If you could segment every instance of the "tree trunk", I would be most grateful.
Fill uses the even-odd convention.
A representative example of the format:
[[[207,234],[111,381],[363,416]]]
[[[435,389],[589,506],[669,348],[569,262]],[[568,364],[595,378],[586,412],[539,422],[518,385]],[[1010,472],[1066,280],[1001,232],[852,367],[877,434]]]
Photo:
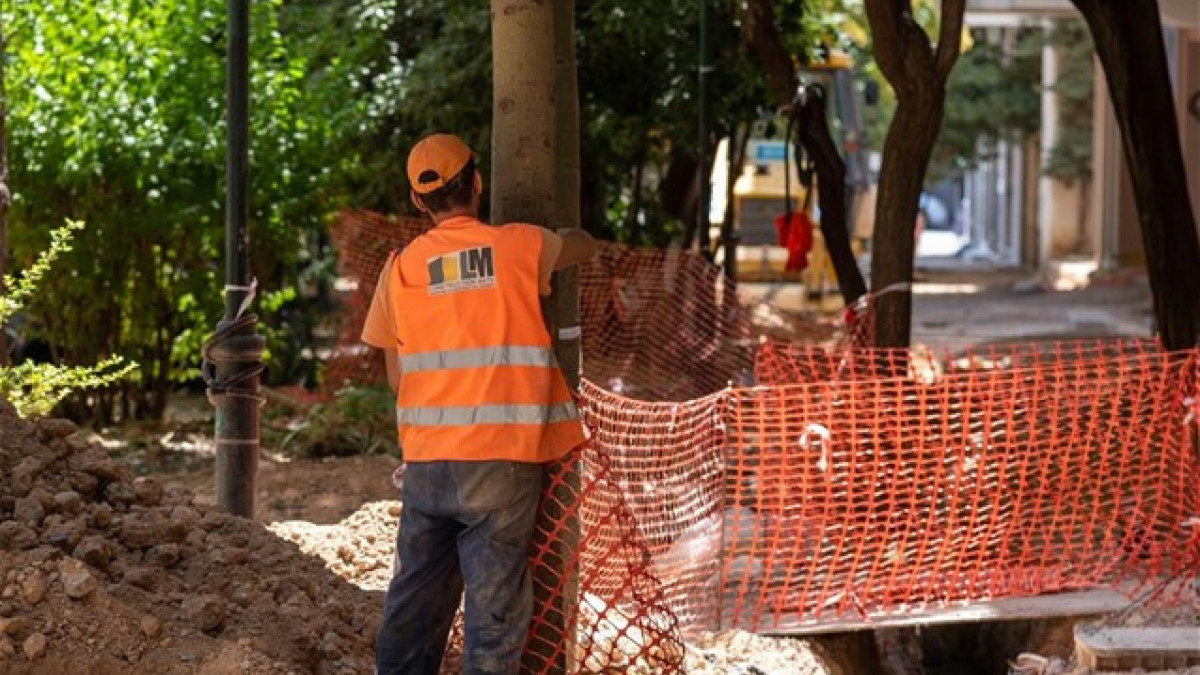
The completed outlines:
[[[874,292],[880,294],[874,302],[876,337],[876,347],[907,347],[910,342],[912,293],[904,284],[911,283],[914,269],[915,227],[925,173],[940,126],[944,107],[944,88],[917,89],[909,99],[900,101],[886,138],[880,172],[873,243],[871,276]],[[884,293],[880,292],[890,288],[897,289]]]
[[[494,75],[491,208],[494,223],[520,221],[565,229],[579,225],[579,169],[577,105],[573,32],[573,0],[491,0]],[[549,592],[568,571],[569,556],[553,556],[557,568],[535,570],[535,614],[550,617],[529,642],[522,667],[558,673],[566,672],[573,642],[570,589],[556,601]],[[578,385],[579,342],[574,329],[578,324],[578,287],[574,276],[560,274],[555,277],[554,294],[542,305],[557,355],[571,385]],[[563,520],[564,508],[574,496],[569,484],[550,498],[544,499],[539,517],[541,524]],[[570,135],[569,147],[559,148],[560,136]],[[573,547],[572,535],[568,534],[561,546]],[[563,603],[544,612],[547,603]],[[556,42],[568,43],[556,50]]]
[[[493,75],[494,79],[493,110],[491,212],[495,223],[518,221],[549,225],[554,214],[555,68],[553,5],[542,0],[492,0]]]
[[[1159,9],[1157,0],[1072,0],[1087,21],[1108,83],[1131,176],[1154,303],[1155,315],[1164,345],[1172,351],[1196,346],[1200,337],[1200,243],[1190,200]]]
[[[558,229],[581,228],[581,170],[579,102],[575,40],[574,0],[554,0],[555,60],[555,173],[553,226]],[[555,302],[555,315],[563,328],[579,326],[579,310],[578,271],[576,267],[556,273],[553,298]],[[578,389],[581,367],[581,343],[578,337],[565,339],[559,334],[554,336],[559,361],[572,389]]]
[[[817,179],[818,201],[821,211],[820,227],[832,262],[844,303],[849,307],[868,290],[851,247],[847,215],[845,163],[831,135],[826,116],[827,100],[823,97],[809,97],[798,112],[799,142],[807,150],[815,166]],[[800,147],[794,155],[799,158]]]
[[[562,618],[560,624],[547,626],[540,634],[543,650],[532,643],[522,665],[530,669],[550,663],[550,673],[565,673],[571,670],[571,657],[575,653],[578,598],[578,569],[571,562],[578,548],[581,526],[577,511],[570,510],[578,503],[581,479],[578,463],[570,454],[565,461],[574,462],[558,484],[545,486],[552,498],[546,499],[539,515],[539,529],[552,532],[556,523],[563,523],[559,536],[553,543],[555,553],[535,573],[535,617],[546,604],[554,604],[546,616]],[[554,72],[554,196],[553,227],[562,230],[581,227],[581,171],[579,105],[575,40],[574,0],[554,0],[553,18],[555,67]],[[551,333],[557,358],[572,389],[578,391],[582,365],[578,268],[572,267],[554,274],[549,302],[555,328]],[[561,578],[563,588],[556,598],[552,593]]]
[[[924,179],[944,113],[946,81],[960,53],[965,0],[941,0],[941,33],[935,50],[928,37],[914,20],[908,3],[891,0],[866,0],[865,4],[871,28],[876,60],[897,95],[897,108],[885,142],[879,184],[872,252],[872,288],[875,295],[875,344],[879,347],[908,347],[911,325],[911,283],[913,274],[915,243],[914,231]]]
[[[821,213],[821,227],[844,301],[849,305],[866,293],[867,288],[850,245],[848,225],[846,219],[845,164],[829,131],[823,102],[799,113],[807,120],[800,135],[800,142],[807,148],[816,165]],[[797,85],[795,68],[775,26],[774,0],[748,0],[742,38],[762,63],[767,75],[770,89],[780,106],[789,105],[793,100]]]
[[[160,422],[164,417],[171,390],[171,343],[170,336],[165,328],[160,328],[157,332],[155,351],[156,367],[153,380],[153,387],[148,418]],[[171,325],[164,321],[163,326]]]

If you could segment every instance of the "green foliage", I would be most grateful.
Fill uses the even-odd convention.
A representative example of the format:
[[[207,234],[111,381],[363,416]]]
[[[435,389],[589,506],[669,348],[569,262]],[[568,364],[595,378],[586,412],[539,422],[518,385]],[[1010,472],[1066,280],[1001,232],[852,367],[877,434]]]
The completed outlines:
[[[1028,28],[1020,31],[1011,54],[1006,54],[1003,45],[983,41],[983,35],[961,56],[947,83],[945,117],[930,169],[930,176],[934,178],[955,174],[973,167],[993,154],[999,141],[1019,141],[1037,132],[1040,127],[1041,51],[1042,40],[1040,28]]]
[[[280,451],[290,456],[300,458],[313,458],[362,454],[378,454],[395,452],[397,447],[395,417],[393,413],[395,402],[394,394],[386,387],[356,387],[342,390],[334,400],[314,407],[280,443]]]
[[[696,3],[677,0],[648,3],[616,2],[612,0],[580,0],[577,5],[579,77],[581,100],[584,222],[600,236],[630,243],[664,246],[683,226],[665,211],[662,200],[663,180],[674,161],[696,159],[699,134],[695,93],[698,63]],[[710,2],[710,47],[715,68],[710,77],[714,138],[758,117],[762,109],[773,107],[766,91],[764,73],[740,46],[739,16],[729,3]]]
[[[125,379],[136,371],[137,365],[126,362],[123,358],[114,356],[104,360],[93,366],[65,366],[28,362],[9,367],[0,367],[0,396],[14,405],[20,415],[24,417],[47,415],[60,403],[69,396],[81,390],[109,387]]]
[[[2,288],[8,292],[0,299],[0,325],[7,323],[15,314],[22,310],[54,263],[60,256],[71,249],[70,241],[74,232],[84,229],[85,225],[81,222],[68,220],[65,226],[52,230],[50,234],[50,246],[39,254],[35,262],[18,279],[5,273]]]
[[[477,151],[486,179],[491,163],[491,40],[488,4],[467,0],[414,0],[400,4],[379,0],[298,0],[287,4],[283,20],[285,34],[304,25],[310,34],[303,49],[311,55],[309,76],[346,85],[337,95],[353,108],[357,126],[348,129],[342,148],[355,156],[356,169],[345,175],[350,202],[360,206],[394,212],[410,212],[403,158],[419,137],[437,130],[457,132]],[[694,1],[632,2],[625,0],[577,0],[576,12],[585,224],[600,236],[630,242],[664,245],[681,226],[666,213],[659,196],[668,167],[679,157],[695,157],[698,134],[695,103],[698,16]],[[756,117],[760,107],[770,107],[761,70],[740,47],[740,20],[736,6],[711,0],[713,61],[719,65],[712,78],[715,126],[723,130]]]
[[[79,390],[107,387],[127,377],[136,370],[137,366],[113,355],[92,366],[80,366],[68,367],[30,362],[21,363],[14,366],[0,366],[0,397],[12,403],[20,414],[25,417],[46,415],[67,396]],[[71,250],[70,242],[74,233],[85,228],[82,222],[68,221],[66,225],[51,231],[51,244],[18,279],[5,274],[3,287],[10,291],[0,299],[0,327],[22,310],[58,258]]]
[[[1083,20],[1060,20],[1055,23],[1047,39],[1059,49],[1059,78],[1052,88],[1058,98],[1058,136],[1043,167],[1043,172],[1050,177],[1068,183],[1090,180],[1092,174],[1094,86],[1093,64],[1094,46],[1089,30]]]
[[[223,240],[225,6],[221,0],[181,0],[174,2],[48,0],[4,4],[2,17],[10,40],[8,62],[13,257],[26,261],[48,244],[48,233],[39,223],[86,217],[90,225],[64,260],[68,272],[45,280],[44,292],[30,302],[31,327],[66,362],[91,362],[113,352],[129,354],[143,365],[130,416],[161,415],[166,390],[176,381],[196,374],[199,343],[220,317]],[[340,204],[334,174],[350,159],[336,141],[356,111],[345,103],[341,83],[308,78],[308,61],[280,30],[286,4],[276,0],[252,3],[251,265],[263,288],[291,287],[306,264],[318,263],[325,214]],[[267,313],[267,323],[279,325],[278,313]]]
[[[407,179],[404,174],[404,159],[410,146],[426,134],[445,130],[458,134],[480,155],[482,168],[489,167],[491,108],[491,46],[488,4],[463,0],[411,0],[400,4],[390,0],[294,0],[285,4],[280,14],[280,29],[295,50],[306,55],[306,81],[323,115],[328,116],[339,142],[335,179],[353,205],[390,212],[409,211]]]

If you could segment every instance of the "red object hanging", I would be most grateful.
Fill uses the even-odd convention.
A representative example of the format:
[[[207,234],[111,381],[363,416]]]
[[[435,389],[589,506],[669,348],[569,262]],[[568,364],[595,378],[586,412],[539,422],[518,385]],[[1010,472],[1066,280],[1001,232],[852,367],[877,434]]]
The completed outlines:
[[[808,256],[812,249],[813,243],[813,223],[806,212],[792,212],[777,216],[774,221],[778,244],[788,249],[788,255],[785,270],[789,272],[802,271],[808,266]]]

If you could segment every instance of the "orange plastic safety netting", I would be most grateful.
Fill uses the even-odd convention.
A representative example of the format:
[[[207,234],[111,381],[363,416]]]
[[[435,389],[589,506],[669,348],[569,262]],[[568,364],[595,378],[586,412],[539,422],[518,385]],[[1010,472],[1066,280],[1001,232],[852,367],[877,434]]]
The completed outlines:
[[[580,268],[580,316],[585,377],[615,391],[647,400],[688,400],[718,391],[733,381],[748,381],[754,361],[747,317],[730,284],[726,283],[719,269],[695,253],[631,248],[604,242],[597,258]],[[342,329],[324,371],[324,390],[331,393],[347,383],[379,383],[385,378],[378,352],[361,344],[359,336],[380,270],[390,251],[399,249],[431,226],[427,220],[389,217],[366,211],[343,211],[330,232],[339,254],[339,272],[355,284],[344,299]]]
[[[341,300],[341,326],[335,343],[324,364],[322,392],[329,395],[348,384],[378,384],[386,379],[381,352],[362,343],[360,337],[379,273],[390,252],[401,248],[432,226],[429,220],[388,216],[368,211],[344,211],[333,223],[330,231],[332,243],[337,250],[339,275],[350,283]]]
[[[801,345],[765,343],[756,369],[760,380],[781,384],[731,393],[728,470],[753,477],[754,488],[741,491],[739,507],[748,495],[754,514],[739,513],[755,527],[752,573],[744,572],[731,618],[740,626],[771,627],[930,605],[1032,595],[1169,577],[1194,566],[1200,553],[1200,468],[1195,451],[1198,352],[1167,353],[1150,340],[997,346],[943,359],[924,351],[856,350],[829,354]]]
[[[750,337],[749,321],[733,287],[715,266],[690,251],[639,249],[605,243],[598,258],[580,269],[580,316],[583,329],[584,377],[611,391],[649,401],[678,401],[703,397],[736,382],[748,382],[752,374],[754,343]]]
[[[586,378],[579,399],[593,439],[554,474],[534,557],[539,603],[531,640],[529,673],[568,663],[567,672],[682,672],[685,638],[695,632],[733,628],[774,632],[843,620],[882,621],[923,609],[1077,589],[1147,583],[1181,574],[1200,560],[1200,461],[1195,453],[1200,352],[1165,353],[1152,341],[1104,341],[1002,346],[945,357],[921,349],[889,351],[862,348],[871,326],[868,310],[842,345],[831,349],[775,341],[750,342],[747,317],[716,269],[690,254],[630,250],[608,245],[599,259],[581,270],[581,315]],[[356,339],[378,268],[389,251],[421,231],[425,225],[359,213],[344,215],[337,234],[345,272],[359,281],[329,380],[361,381],[381,376]],[[1195,601],[1195,584],[1178,585],[1172,600]],[[565,636],[546,629],[571,625]],[[726,388],[730,381],[758,385]]]

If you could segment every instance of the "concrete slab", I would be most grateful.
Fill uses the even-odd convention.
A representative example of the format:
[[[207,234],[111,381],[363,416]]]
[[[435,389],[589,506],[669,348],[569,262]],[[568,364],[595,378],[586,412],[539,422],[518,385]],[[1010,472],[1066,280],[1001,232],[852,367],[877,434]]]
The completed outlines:
[[[1200,665],[1200,626],[1154,627],[1116,627],[1104,628],[1077,626],[1075,632],[1077,651],[1081,665],[1100,670],[1127,670],[1137,668],[1152,670],[1187,667]]]
[[[874,613],[865,617],[823,618],[816,620],[800,618],[785,619],[778,627],[757,631],[761,634],[771,636],[797,636],[885,628],[1045,618],[1068,616],[1096,616],[1121,611],[1131,604],[1126,596],[1109,589],[1089,590],[1019,598],[1008,598],[959,606],[903,609],[895,612]]]

